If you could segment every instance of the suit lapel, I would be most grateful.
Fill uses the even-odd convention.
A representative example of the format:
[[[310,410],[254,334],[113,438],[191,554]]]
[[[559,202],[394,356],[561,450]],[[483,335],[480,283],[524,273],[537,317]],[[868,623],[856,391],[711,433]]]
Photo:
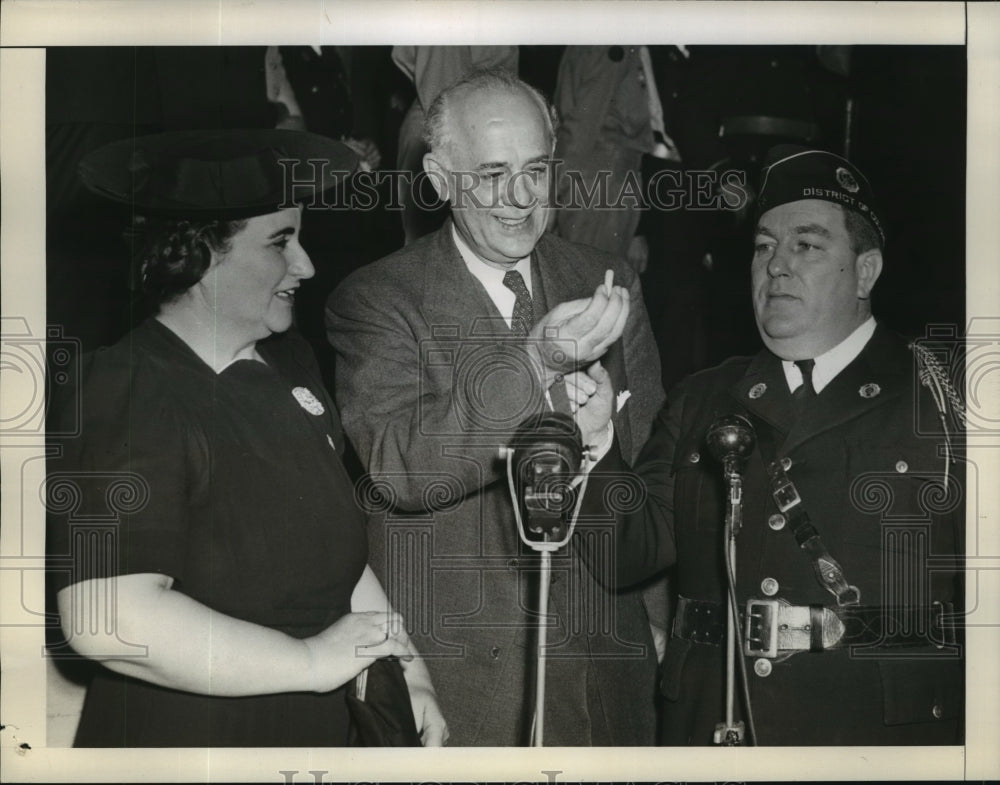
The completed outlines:
[[[563,302],[584,297],[589,297],[591,293],[573,265],[559,255],[549,241],[547,236],[543,236],[537,245],[534,254],[546,301],[545,305],[548,310]]]
[[[560,248],[549,242],[548,236],[544,235],[536,247],[534,256],[533,275],[537,269],[545,302],[545,310],[536,314],[536,320],[557,305],[567,301],[591,297],[597,282],[592,285],[580,271],[577,261],[562,254]],[[608,350],[601,361],[610,376],[615,394],[628,389],[628,384],[622,340],[617,340]],[[620,416],[617,410],[611,414],[623,455],[632,455],[632,437],[627,417]]]
[[[470,273],[452,238],[452,223],[450,219],[428,240],[430,245],[423,284],[423,309],[428,322],[432,326],[459,324],[461,332],[460,337],[496,335],[510,335],[510,330],[493,301],[479,280]]]
[[[739,405],[780,432],[781,437],[775,439],[775,444],[780,444],[783,436],[788,433],[793,424],[791,398],[781,366],[781,361],[766,349],[755,356],[743,377],[730,388],[730,394]]]
[[[814,400],[788,434],[785,449],[789,451],[810,438],[870,412],[899,397],[905,388],[907,370],[890,351],[893,341],[889,332],[879,328],[862,351]]]
[[[426,271],[423,282],[423,310],[429,326],[459,325],[460,337],[481,336],[511,336],[511,330],[483,286],[468,270],[452,238],[452,222],[450,218],[442,228],[428,239]],[[544,235],[532,255],[532,296],[535,306],[536,321],[561,302],[592,296],[592,289],[570,260],[565,258],[547,242]],[[616,393],[628,388],[622,343],[620,339],[611,346],[602,361],[610,376]],[[613,418],[623,454],[631,454],[631,434],[627,419],[615,411]]]

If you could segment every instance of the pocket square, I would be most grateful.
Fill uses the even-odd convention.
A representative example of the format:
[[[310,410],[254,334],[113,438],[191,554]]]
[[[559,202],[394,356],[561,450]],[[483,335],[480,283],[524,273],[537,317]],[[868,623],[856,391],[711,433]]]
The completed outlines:
[[[623,408],[628,399],[631,397],[631,392],[628,390],[624,390],[617,394],[616,401],[616,412],[620,412]]]

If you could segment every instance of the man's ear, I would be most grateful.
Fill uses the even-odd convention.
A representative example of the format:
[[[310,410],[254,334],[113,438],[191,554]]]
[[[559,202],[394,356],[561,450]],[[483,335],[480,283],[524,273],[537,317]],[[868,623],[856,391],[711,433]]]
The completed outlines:
[[[870,299],[872,290],[882,271],[883,261],[881,250],[871,249],[858,255],[855,263],[858,283],[857,288],[857,298],[865,300]]]
[[[451,202],[450,184],[449,175],[450,171],[443,161],[438,158],[438,154],[433,152],[427,152],[423,158],[423,167],[438,196],[442,201]]]

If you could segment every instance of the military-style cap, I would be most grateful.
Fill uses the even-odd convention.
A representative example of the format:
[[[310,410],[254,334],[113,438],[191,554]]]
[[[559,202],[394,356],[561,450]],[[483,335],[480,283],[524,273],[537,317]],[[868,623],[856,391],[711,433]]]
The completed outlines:
[[[849,161],[833,153],[794,145],[779,145],[770,149],[764,159],[758,201],[758,216],[781,204],[808,199],[817,199],[832,202],[853,210],[869,221],[878,233],[884,246],[886,238],[882,222],[878,215],[875,197],[867,178]]]
[[[274,212],[283,207],[311,200],[315,195],[336,185],[358,165],[356,155],[343,144],[320,135],[299,131],[275,129],[252,129],[244,130],[206,130],[170,132],[126,139],[105,146],[85,156],[78,169],[84,185],[95,193],[132,207],[139,215],[209,220],[214,219],[236,220]]]

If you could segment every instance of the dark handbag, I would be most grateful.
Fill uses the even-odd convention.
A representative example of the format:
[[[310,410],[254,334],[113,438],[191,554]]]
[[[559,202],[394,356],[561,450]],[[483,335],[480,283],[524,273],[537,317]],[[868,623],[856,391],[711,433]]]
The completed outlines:
[[[395,656],[376,660],[354,680],[347,697],[351,721],[347,745],[358,747],[420,747],[421,741],[415,724],[409,693],[400,661]]]

